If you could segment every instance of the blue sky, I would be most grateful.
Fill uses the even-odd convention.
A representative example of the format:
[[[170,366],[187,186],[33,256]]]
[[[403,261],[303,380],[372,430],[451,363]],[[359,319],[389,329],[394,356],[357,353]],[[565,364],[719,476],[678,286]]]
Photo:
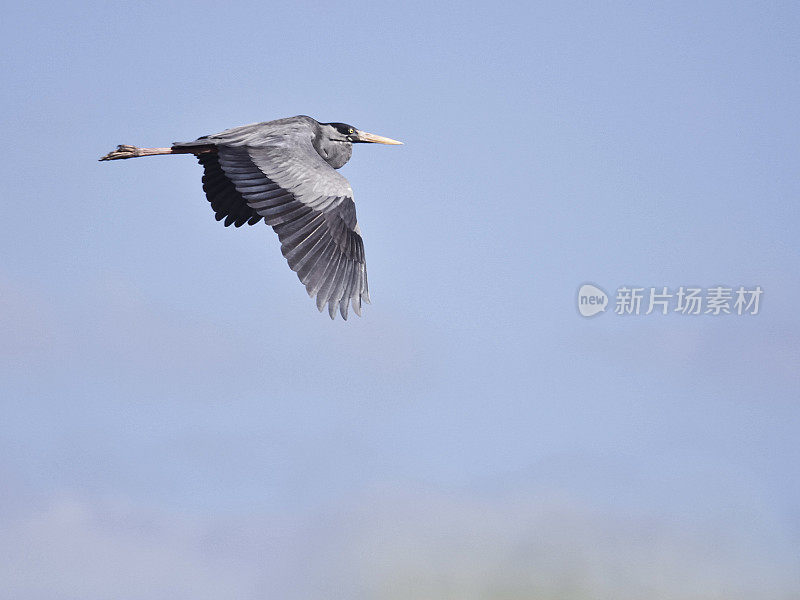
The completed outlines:
[[[0,468],[0,596],[28,599],[264,597],[429,598],[789,598],[800,594],[800,443],[800,357],[798,205],[800,11],[793,3],[545,4],[314,3],[87,3],[8,6],[1,24],[4,216],[0,238],[0,387],[3,391]],[[351,181],[365,243],[372,304],[347,323],[319,314],[281,255],[275,234],[263,225],[235,230],[217,224],[201,190],[201,167],[184,155],[99,164],[96,159],[121,143],[160,147],[239,125],[297,114],[346,123],[406,142],[403,147],[359,146],[342,173]],[[575,293],[587,281],[613,292],[620,286],[762,286],[759,315],[578,316]]]

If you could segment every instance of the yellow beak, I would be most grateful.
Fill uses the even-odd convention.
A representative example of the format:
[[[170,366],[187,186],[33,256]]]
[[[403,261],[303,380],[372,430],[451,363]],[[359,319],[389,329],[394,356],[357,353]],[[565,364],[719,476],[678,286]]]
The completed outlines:
[[[385,144],[394,145],[402,145],[402,142],[385,137],[362,131],[358,130],[356,132],[358,135],[359,141],[364,142]]]

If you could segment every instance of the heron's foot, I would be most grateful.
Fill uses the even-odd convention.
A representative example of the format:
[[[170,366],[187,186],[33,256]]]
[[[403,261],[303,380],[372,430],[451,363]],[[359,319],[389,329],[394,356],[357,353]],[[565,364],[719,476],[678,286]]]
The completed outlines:
[[[125,159],[142,156],[141,149],[131,145],[118,145],[117,149],[107,154],[98,160],[103,161],[121,159]]]

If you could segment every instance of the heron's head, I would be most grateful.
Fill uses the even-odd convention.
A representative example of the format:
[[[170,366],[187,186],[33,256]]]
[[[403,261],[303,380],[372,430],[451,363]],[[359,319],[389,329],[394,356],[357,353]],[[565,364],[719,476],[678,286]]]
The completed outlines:
[[[350,125],[342,123],[325,123],[326,128],[330,139],[334,141],[353,143],[377,143],[395,145],[399,145],[403,143],[386,137],[385,137],[362,131],[361,131]]]

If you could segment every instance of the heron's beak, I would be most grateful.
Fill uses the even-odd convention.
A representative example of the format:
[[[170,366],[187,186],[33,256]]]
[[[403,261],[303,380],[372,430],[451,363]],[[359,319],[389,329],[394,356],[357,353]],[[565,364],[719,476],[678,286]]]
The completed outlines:
[[[360,142],[377,143],[393,145],[401,145],[404,143],[389,138],[358,130],[357,129],[358,141]]]

